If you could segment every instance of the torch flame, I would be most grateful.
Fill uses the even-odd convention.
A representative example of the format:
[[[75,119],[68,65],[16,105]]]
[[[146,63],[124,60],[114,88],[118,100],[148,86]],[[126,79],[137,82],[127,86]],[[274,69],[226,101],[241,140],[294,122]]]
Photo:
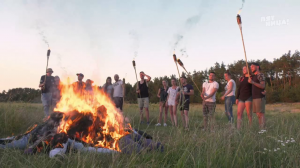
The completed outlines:
[[[237,14],[240,14],[242,10],[243,9],[240,9]]]

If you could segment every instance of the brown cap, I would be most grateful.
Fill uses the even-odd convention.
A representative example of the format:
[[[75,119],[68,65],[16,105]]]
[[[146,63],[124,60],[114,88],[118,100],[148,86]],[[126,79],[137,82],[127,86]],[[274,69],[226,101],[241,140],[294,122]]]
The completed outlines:
[[[81,73],[78,73],[75,75],[80,76],[84,77],[85,76]]]
[[[48,73],[49,72],[53,73],[53,70],[51,68],[47,68],[46,72]]]

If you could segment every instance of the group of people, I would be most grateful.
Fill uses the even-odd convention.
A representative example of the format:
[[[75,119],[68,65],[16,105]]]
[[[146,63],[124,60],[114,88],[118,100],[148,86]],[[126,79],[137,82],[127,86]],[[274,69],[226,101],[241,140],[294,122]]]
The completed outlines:
[[[44,109],[45,116],[45,120],[50,114],[51,107],[55,107],[55,106],[59,101],[61,96],[60,91],[60,78],[57,76],[53,77],[52,75],[53,71],[50,67],[46,71],[46,75],[41,76],[39,87],[41,88],[41,98]],[[125,85],[121,79],[120,81],[118,74],[114,75],[115,82],[113,85],[110,77],[107,78],[106,83],[102,86],[104,87],[98,87],[99,89],[103,89],[106,94],[113,100],[117,108],[121,110],[123,109],[123,99],[125,92]],[[78,80],[72,84],[73,86],[74,92],[79,93],[77,94],[82,94],[82,92],[93,92],[93,82],[91,79],[87,79],[85,83],[83,80],[85,76],[81,73],[76,73]]]
[[[227,71],[224,74],[224,78],[227,82],[225,88],[225,92],[221,98],[225,103],[225,113],[230,123],[234,123],[233,109],[233,105],[237,103],[237,128],[240,129],[242,124],[243,111],[246,109],[250,126],[252,123],[252,112],[256,114],[259,120],[260,127],[265,128],[265,80],[264,76],[260,71],[260,66],[256,62],[250,65],[251,72],[248,72],[247,66],[243,67],[243,76],[239,78],[240,84],[238,90],[235,82],[231,77],[231,73]],[[178,126],[177,115],[177,108],[178,106],[181,113],[183,126],[188,130],[189,124],[189,116],[190,96],[194,94],[193,86],[187,83],[187,79],[184,75],[180,77],[179,87],[175,78],[171,79],[171,87],[168,86],[168,81],[163,79],[162,86],[158,91],[157,96],[160,100],[159,107],[159,114],[157,126],[162,126],[162,115],[164,110],[164,121],[163,125],[167,126],[168,109],[170,112],[171,122],[173,126]],[[203,107],[204,129],[213,129],[215,121],[214,115],[216,107],[216,95],[219,85],[215,80],[215,72],[210,72],[208,81],[203,83],[201,97],[203,100]],[[50,68],[47,69],[47,75],[42,76],[39,85],[42,89],[42,102],[44,106],[44,111],[46,116],[49,116],[50,105],[58,101],[60,96],[58,87],[59,81],[59,77],[52,77],[53,70]],[[146,121],[148,125],[150,124],[149,117],[149,97],[148,84],[151,80],[151,77],[142,71],[140,74],[140,81],[137,82],[136,89],[137,99],[140,112],[140,121],[142,125],[144,116],[143,110],[145,109]],[[112,83],[111,77],[108,77],[105,84],[98,89],[103,89],[106,94],[113,100],[117,108],[123,111],[123,98],[125,95],[125,84],[119,77],[116,73],[114,77],[116,83]],[[80,91],[84,90],[88,91],[92,89],[93,80],[88,79],[83,83],[84,74],[78,72],[78,81],[73,84],[76,91]]]
[[[237,128],[240,129],[242,125],[243,112],[246,109],[250,126],[252,123],[252,112],[256,114],[259,120],[260,129],[265,127],[265,102],[266,104],[265,95],[265,76],[260,71],[261,69],[258,63],[254,63],[250,65],[251,72],[248,72],[246,65],[243,68],[243,76],[239,78],[240,84],[238,90],[235,81],[231,78],[231,74],[228,70],[224,74],[224,78],[227,82],[224,93],[221,98],[225,103],[225,113],[230,123],[234,123],[233,109],[233,105],[237,103]],[[188,84],[185,76],[181,76],[179,87],[176,83],[176,79],[171,79],[171,87],[168,87],[167,81],[163,79],[162,86],[158,91],[157,97],[160,99],[160,110],[157,126],[161,126],[162,114],[164,110],[164,126],[167,126],[166,122],[167,120],[168,108],[170,111],[172,125],[177,126],[177,106],[179,105],[183,122],[183,126],[188,130],[189,116],[188,118],[190,100],[190,96],[194,94],[194,90],[192,85]],[[204,129],[209,129],[213,130],[215,121],[214,115],[216,107],[216,95],[219,85],[215,80],[215,72],[210,72],[208,81],[203,83],[201,97],[203,101],[203,107]]]

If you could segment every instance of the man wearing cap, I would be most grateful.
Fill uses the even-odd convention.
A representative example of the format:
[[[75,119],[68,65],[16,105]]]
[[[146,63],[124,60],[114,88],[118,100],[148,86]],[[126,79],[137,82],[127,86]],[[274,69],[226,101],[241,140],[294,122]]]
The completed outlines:
[[[81,73],[77,73],[76,75],[78,76],[78,81],[73,83],[73,88],[76,93],[78,93],[82,94],[84,89],[85,89],[85,84],[86,86],[85,82],[82,81],[84,77],[85,76]]]
[[[54,71],[50,68],[49,67],[46,71],[46,75],[41,76],[39,87],[41,88],[41,97],[42,103],[44,108],[45,118],[49,116],[49,110],[51,106],[52,94],[53,89],[55,86],[55,81],[53,76],[51,76],[53,72]]]
[[[137,88],[136,92],[138,97],[138,102],[140,110],[140,120],[142,124],[143,122],[143,108],[145,108],[146,113],[147,123],[149,126],[149,99],[148,86],[148,82],[150,82],[151,78],[151,77],[147,75],[142,71],[140,72],[140,76],[141,80],[137,83]],[[147,77],[147,80],[144,79],[144,77]]]
[[[182,86],[182,90],[179,90],[181,91],[177,93],[177,97],[176,99],[177,101],[179,97],[181,98],[180,101],[180,108],[183,124],[183,125],[187,131],[189,123],[188,111],[189,113],[190,97],[190,96],[194,94],[194,91],[193,86],[187,83],[187,79],[186,76],[182,75],[180,78],[180,81]],[[181,97],[180,95],[181,93]]]
[[[118,107],[121,110],[123,110],[123,99],[125,92],[125,85],[122,80],[119,79],[119,75],[117,74],[114,75],[115,83],[113,85],[113,99],[117,109]]]
[[[265,125],[265,104],[266,102],[264,93],[265,87],[265,79],[264,75],[260,72],[260,67],[258,63],[252,63],[250,68],[251,68],[252,73],[254,74],[252,78],[253,79],[249,78],[248,81],[251,85],[252,83],[252,96],[253,100],[252,104],[253,108],[252,107],[253,113],[256,113],[259,120],[259,124],[261,129],[264,129]]]

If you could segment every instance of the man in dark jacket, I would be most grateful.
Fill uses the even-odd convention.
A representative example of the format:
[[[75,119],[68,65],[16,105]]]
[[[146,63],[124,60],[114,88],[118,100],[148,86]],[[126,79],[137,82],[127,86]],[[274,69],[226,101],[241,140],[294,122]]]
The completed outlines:
[[[53,76],[51,76],[53,72],[54,71],[50,68],[49,67],[46,71],[46,75],[41,76],[39,87],[41,88],[41,98],[44,109],[45,117],[47,118],[49,115],[49,110],[51,106],[52,94],[53,87],[55,86],[55,81]]]

